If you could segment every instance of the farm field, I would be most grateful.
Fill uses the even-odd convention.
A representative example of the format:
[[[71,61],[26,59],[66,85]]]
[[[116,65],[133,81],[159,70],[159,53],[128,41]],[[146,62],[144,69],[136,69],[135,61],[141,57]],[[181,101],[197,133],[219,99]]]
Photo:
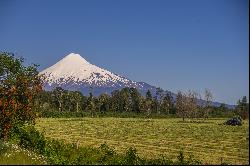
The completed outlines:
[[[139,155],[148,158],[158,157],[162,154],[171,159],[176,159],[181,149],[183,150],[185,157],[191,155],[196,159],[201,160],[203,164],[221,164],[221,162],[232,164],[249,164],[249,122],[245,120],[243,126],[230,126],[220,125],[227,119],[209,119],[205,121],[200,120],[195,123],[193,122],[184,122],[180,119],[175,118],[167,119],[153,119],[131,118],[39,118],[36,123],[36,128],[40,131],[44,131],[45,136],[48,137],[63,140],[67,142],[74,143],[79,142],[79,146],[86,146],[97,147],[106,142],[108,146],[115,148],[115,150],[122,153],[129,147],[135,147]]]

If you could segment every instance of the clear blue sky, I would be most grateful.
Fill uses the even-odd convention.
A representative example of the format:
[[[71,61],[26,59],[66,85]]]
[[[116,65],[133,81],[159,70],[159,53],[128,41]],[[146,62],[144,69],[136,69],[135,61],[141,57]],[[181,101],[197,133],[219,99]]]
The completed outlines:
[[[28,63],[40,63],[39,71],[47,68],[71,52],[78,53],[91,63],[136,81],[143,81],[155,86],[175,92],[179,90],[187,91],[189,89],[201,92],[206,88],[210,89],[213,93],[216,101],[235,104],[238,99],[245,95],[249,98],[249,30],[249,7],[249,1],[243,0],[128,0],[64,0],[0,0],[0,51],[9,51],[25,58]]]

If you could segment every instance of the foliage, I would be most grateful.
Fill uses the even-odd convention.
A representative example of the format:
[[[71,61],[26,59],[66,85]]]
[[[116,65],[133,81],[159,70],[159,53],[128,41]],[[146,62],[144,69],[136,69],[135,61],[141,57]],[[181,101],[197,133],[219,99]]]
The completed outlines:
[[[177,94],[176,101],[176,105],[177,115],[183,119],[184,122],[185,118],[187,118],[188,114],[186,107],[186,98],[185,94],[183,94],[180,90]]]
[[[42,89],[41,78],[38,76],[37,65],[28,66],[28,67],[23,66],[23,59],[19,58],[15,58],[13,54],[7,53],[0,53],[0,129],[1,127],[0,133],[0,137],[7,141],[9,135],[9,131],[16,125],[23,125],[28,122],[33,122],[35,118],[35,112],[32,110],[33,106],[33,100],[35,97]]]
[[[176,104],[177,114],[180,118],[181,116],[184,122],[185,118],[196,118],[201,117],[199,113],[198,114],[198,110],[200,110],[197,102],[198,100],[197,98],[198,94],[196,92],[192,91],[188,91],[188,93],[184,93],[179,91],[177,95]]]
[[[91,92],[90,92],[89,96],[83,96],[79,91],[69,91],[58,87],[51,91],[42,91],[35,100],[35,109],[44,117],[83,117],[91,115],[91,117],[105,117],[109,115],[118,117],[122,116],[129,117],[126,115],[131,115],[130,117],[145,117],[149,118],[158,117],[169,117],[178,116],[183,118],[183,120],[189,118],[193,119],[213,117],[231,117],[234,111],[222,106],[220,107],[215,107],[211,106],[212,95],[210,91],[205,91],[207,95],[205,105],[198,104],[198,100],[199,94],[193,91],[189,91],[188,93],[179,92],[175,102],[171,93],[158,88],[157,95],[153,97],[150,91],[148,90],[145,97],[140,94],[135,88],[129,88],[127,87],[120,90],[114,90],[111,95],[103,94],[97,97],[93,96]],[[53,113],[54,110],[58,113]]]
[[[9,142],[1,142],[0,145],[0,147],[4,146],[4,151],[1,151],[0,154],[0,165],[43,165],[47,164],[47,163],[44,157],[33,152],[25,149],[15,144],[13,144]]]
[[[7,150],[7,147],[5,143],[1,140],[0,141],[0,155],[4,154]]]
[[[151,114],[157,113],[160,115],[172,115],[174,112],[174,105],[172,96],[168,93],[162,96],[162,101],[158,101],[152,98],[150,91],[148,93],[149,97],[144,98],[135,88],[125,88],[121,90],[115,90],[111,96],[103,94],[98,97],[94,97],[91,92],[89,97],[83,96],[80,92],[76,92],[65,90],[61,88],[57,87],[52,91],[46,92],[44,91],[38,95],[35,101],[35,109],[40,112],[41,116],[45,115],[47,117],[48,114],[53,114],[52,111],[67,112],[69,113],[61,113],[68,116],[70,112],[79,112],[78,116],[79,115],[91,113],[91,117],[98,116],[103,116],[100,114],[106,114],[109,112],[117,113],[134,114],[140,114],[144,115],[148,117],[152,117]],[[74,113],[70,113],[72,116],[77,115]]]
[[[156,90],[156,96],[153,97],[150,91],[147,92],[146,97],[142,96],[135,88],[126,88],[113,91],[111,95],[103,94],[98,97],[94,97],[91,91],[89,97],[84,96],[79,92],[68,91],[58,87],[50,92],[42,91],[42,82],[37,70],[37,65],[24,67],[22,58],[15,58],[13,54],[7,53],[0,53],[0,135],[5,141],[10,138],[21,147],[44,156],[52,164],[112,164],[127,165],[158,164],[176,164],[181,165],[202,163],[189,154],[189,158],[185,158],[183,149],[178,156],[169,153],[172,158],[177,157],[177,161],[168,160],[164,156],[152,159],[140,156],[137,149],[142,150],[146,147],[141,142],[150,137],[146,142],[154,143],[149,147],[161,147],[160,152],[172,152],[181,148],[179,140],[188,138],[182,133],[192,135],[199,127],[190,125],[186,122],[177,122],[180,124],[186,123],[184,127],[189,129],[178,131],[178,138],[174,138],[178,145],[177,145],[166,139],[175,135],[175,131],[180,129],[177,127],[172,128],[164,123],[155,126],[152,119],[148,118],[168,117],[177,115],[183,119],[204,117],[208,118],[209,114],[217,115],[217,111],[229,113],[224,104],[218,109],[212,107],[212,93],[206,89],[205,93],[206,105],[202,107],[198,105],[197,100],[198,95],[195,91],[190,91],[186,94],[181,92],[178,93],[176,102],[175,104],[171,93],[158,88]],[[125,123],[125,129],[119,126],[121,122],[105,125],[105,129],[115,124],[115,138],[122,136],[125,141],[113,140],[103,130],[104,124],[95,125],[96,121],[92,123],[91,130],[94,129],[98,140],[106,140],[110,143],[115,142],[116,147],[121,144],[135,145],[140,147],[133,149],[131,145],[123,154],[105,144],[101,144],[100,148],[94,148],[79,146],[80,142],[78,138],[77,144],[70,139],[64,141],[47,138],[30,124],[34,124],[37,114],[37,110],[42,117],[91,117],[107,117],[111,116],[118,117],[128,117],[147,118],[138,120],[134,119],[131,123]],[[239,102],[235,112],[245,120],[248,116],[249,108],[245,95]],[[85,124],[81,123],[81,136],[86,137],[85,141],[89,138],[88,127],[84,129]],[[244,152],[240,154],[244,161],[247,156],[245,152],[246,141],[240,140],[239,144]],[[8,147],[2,142],[0,142],[0,155],[4,154],[8,151]],[[207,133],[196,133],[193,139],[203,139],[207,137]],[[204,124],[206,130],[212,132],[225,131],[221,128],[214,130]],[[75,126],[71,126],[70,130],[64,135],[64,139],[71,135]],[[132,137],[135,133],[137,135],[135,140],[131,143],[128,138]],[[229,123],[236,120],[242,122],[240,118],[233,118]],[[245,135],[245,128],[239,128],[233,131],[242,130]],[[144,129],[152,128],[151,132],[146,131],[144,136]],[[56,130],[60,130],[60,125],[58,125]],[[190,130],[193,126],[196,130]],[[113,132],[111,128],[106,130]],[[163,147],[166,143],[169,147]],[[227,132],[232,130],[226,128]],[[52,130],[52,125],[48,130]],[[101,126],[102,130],[97,130]],[[213,137],[210,132],[209,137]],[[99,141],[94,140],[94,144]],[[152,142],[155,138],[159,139]],[[203,121],[200,123],[209,123]],[[232,149],[239,149],[239,147],[234,148]],[[68,126],[64,125],[64,129]],[[142,130],[139,126],[143,126]],[[229,151],[234,153],[234,150]],[[25,154],[20,155],[25,156]]]
[[[127,118],[141,118],[146,119],[151,118],[153,119],[158,118],[172,118],[177,116],[174,114],[161,114],[151,113],[149,116],[146,114],[131,112],[116,112],[108,111],[106,112],[97,112],[95,113],[95,117],[103,118],[105,117],[109,118],[107,117]],[[50,118],[74,118],[89,117],[93,117],[91,112],[84,111],[78,112],[65,111],[51,110],[43,110],[45,111],[41,111],[38,115],[39,117]]]
[[[245,95],[244,97],[243,95],[242,100],[239,100],[236,108],[236,114],[243,118],[244,119],[250,118],[249,117],[249,102],[248,104],[247,99]]]
[[[187,159],[186,160],[184,155],[183,148],[180,152],[179,150],[179,155],[177,157],[178,161],[178,165],[201,165],[202,164],[199,160],[195,159],[194,160],[192,155],[189,155],[189,158]]]
[[[233,109],[230,109],[226,107],[224,103],[223,103],[218,107],[211,107],[211,108],[209,113],[210,117],[216,118],[214,117],[221,118],[229,118],[235,115],[235,113]]]
[[[19,128],[15,128],[17,129],[13,132],[16,134],[15,140],[16,138],[19,142],[19,145],[23,147],[24,148],[29,149],[38,153],[43,154],[45,143],[45,138],[43,134],[36,130],[34,126],[28,125],[30,126],[23,126]]]

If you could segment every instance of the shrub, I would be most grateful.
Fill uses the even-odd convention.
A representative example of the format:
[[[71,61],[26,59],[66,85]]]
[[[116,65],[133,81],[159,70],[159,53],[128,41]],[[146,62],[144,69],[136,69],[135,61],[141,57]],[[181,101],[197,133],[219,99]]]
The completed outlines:
[[[124,164],[133,165],[137,164],[138,158],[137,153],[135,148],[130,147],[127,151],[125,155],[124,163],[125,162]]]
[[[0,141],[0,155],[4,154],[7,150],[8,148],[6,144],[1,140]]]
[[[24,126],[26,127],[21,127],[16,129],[15,131],[17,136],[16,137],[20,140],[18,141],[20,146],[25,148],[28,149],[32,150],[41,154],[43,154],[44,150],[44,149],[46,142],[44,135],[35,129],[34,126]]]
[[[0,133],[0,137],[7,141],[9,138],[12,128],[16,125],[23,125],[26,123],[31,123],[35,121],[36,115],[34,110],[32,109],[34,105],[33,104],[34,98],[41,92],[42,88],[42,81],[40,76],[38,76],[37,65],[28,66],[24,66],[23,62],[24,62],[22,58],[15,58],[13,54],[4,52],[0,52],[0,113],[0,126],[1,130]]]
[[[179,155],[177,157],[178,161],[177,164],[180,165],[201,165],[201,162],[198,160],[194,159],[192,155],[189,155],[189,159],[188,157],[186,160],[184,155],[183,148],[179,153]]]

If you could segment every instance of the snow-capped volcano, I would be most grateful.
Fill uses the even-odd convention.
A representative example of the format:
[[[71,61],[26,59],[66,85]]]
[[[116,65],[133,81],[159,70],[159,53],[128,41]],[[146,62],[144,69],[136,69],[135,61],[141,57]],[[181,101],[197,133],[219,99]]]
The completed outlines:
[[[94,95],[98,95],[101,93],[109,93],[116,89],[120,89],[126,87],[132,87],[136,88],[140,91],[145,93],[149,89],[154,92],[155,87],[154,87],[142,82],[136,82],[128,79],[96,66],[90,63],[78,54],[71,53],[58,62],[52,66],[46,69],[39,74],[45,74],[45,89],[50,90],[58,86],[68,90],[75,90],[80,91],[84,93],[88,93],[90,87],[92,87]]]
[[[128,79],[124,77],[113,73],[109,71],[96,66],[90,63],[78,54],[71,53],[58,62],[52,66],[39,73],[45,75],[45,82],[44,86],[45,90],[52,90],[56,87],[61,87],[64,89],[74,91],[81,91],[84,95],[88,95],[91,86],[93,95],[97,96],[103,93],[108,93],[109,95],[112,91],[124,88],[125,87],[133,87],[137,89],[144,96],[149,89],[154,96],[156,93],[156,87],[155,87],[143,82],[136,82]],[[172,94],[174,101],[177,95],[169,91],[165,91]],[[221,103],[213,102],[213,106],[220,106]],[[199,103],[201,104],[206,101],[202,100],[199,100]],[[225,105],[229,108],[233,108],[235,106]]]

